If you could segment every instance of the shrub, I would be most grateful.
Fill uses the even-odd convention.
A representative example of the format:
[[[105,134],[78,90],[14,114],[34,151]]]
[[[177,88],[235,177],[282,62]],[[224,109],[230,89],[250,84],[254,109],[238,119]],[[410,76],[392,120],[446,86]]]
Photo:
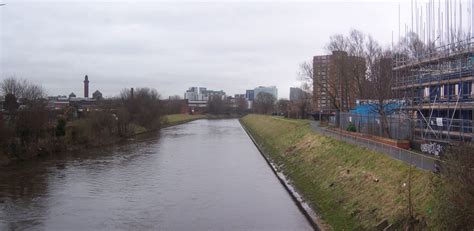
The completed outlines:
[[[161,123],[162,111],[162,106],[160,100],[160,95],[156,90],[147,88],[138,88],[133,95],[126,90],[122,91],[121,95],[124,107],[125,107],[128,113],[129,118],[129,122],[135,123],[139,125],[148,129],[158,129]]]
[[[57,121],[57,123],[55,133],[57,137],[61,137],[65,136],[66,132],[66,120],[63,118],[59,118]]]
[[[441,168],[441,180],[437,182],[435,194],[436,198],[438,218],[437,220],[441,226],[448,230],[472,230],[474,226],[474,157],[472,154],[473,145],[466,143],[450,147],[446,151],[443,156],[444,162],[440,162]]]
[[[349,122],[348,126],[347,126],[346,130],[352,132],[357,132],[357,130],[355,126],[352,122]]]

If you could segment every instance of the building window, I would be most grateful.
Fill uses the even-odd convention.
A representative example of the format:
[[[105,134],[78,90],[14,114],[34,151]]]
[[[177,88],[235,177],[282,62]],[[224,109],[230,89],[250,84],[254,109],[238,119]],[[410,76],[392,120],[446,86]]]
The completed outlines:
[[[425,87],[423,92],[423,96],[424,98],[428,98],[430,94],[429,95],[430,91],[429,87]]]
[[[474,96],[474,90],[473,92],[474,86],[474,82],[471,82],[471,96]],[[474,57],[471,59],[474,60]]]
[[[452,96],[455,94],[455,86],[452,84],[450,84],[446,86],[447,88],[447,90],[445,90],[445,93],[448,93],[445,95]]]
[[[470,97],[468,96],[472,94],[472,82],[463,82],[462,85],[462,89],[461,96],[462,94],[463,98],[465,98]]]

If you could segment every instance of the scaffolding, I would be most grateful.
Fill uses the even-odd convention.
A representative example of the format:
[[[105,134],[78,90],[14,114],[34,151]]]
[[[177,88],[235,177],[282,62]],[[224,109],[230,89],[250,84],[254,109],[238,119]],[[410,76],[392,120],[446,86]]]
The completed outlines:
[[[443,142],[465,141],[470,142],[474,141],[474,35],[474,0],[441,0],[415,1],[411,0],[411,27],[405,23],[405,40],[401,41],[402,35],[400,13],[399,6],[399,26],[398,31],[400,43],[406,42],[404,50],[395,56],[393,64],[393,73],[395,77],[394,91],[398,94],[398,98],[403,99],[406,103],[402,110],[411,117],[413,138],[417,140]]]
[[[474,136],[473,130],[474,108],[474,37],[435,48],[413,57],[408,57],[404,55],[399,55],[395,58],[393,69],[396,79],[393,89],[399,94],[399,98],[403,98],[407,102],[404,108],[413,120],[413,134],[415,139],[452,142],[457,141],[474,142]]]

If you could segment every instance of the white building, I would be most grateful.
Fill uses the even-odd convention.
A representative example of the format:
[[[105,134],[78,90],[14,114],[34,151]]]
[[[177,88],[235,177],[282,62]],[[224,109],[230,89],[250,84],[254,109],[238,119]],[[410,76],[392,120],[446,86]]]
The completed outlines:
[[[189,100],[187,101],[206,101],[206,102],[212,97],[221,97],[222,100],[224,100],[226,95],[224,91],[220,90],[221,91],[207,90],[207,88],[201,87],[191,87],[185,92],[184,99],[185,99]]]
[[[190,101],[204,101],[202,92],[207,90],[205,89],[207,88],[197,87],[190,87],[189,90],[186,91],[184,97],[184,99],[186,99]]]
[[[260,86],[254,89],[254,97],[257,98],[259,93],[264,92],[264,93],[268,93],[274,96],[276,100],[277,98],[278,100],[278,92],[276,86],[270,86],[268,87]]]

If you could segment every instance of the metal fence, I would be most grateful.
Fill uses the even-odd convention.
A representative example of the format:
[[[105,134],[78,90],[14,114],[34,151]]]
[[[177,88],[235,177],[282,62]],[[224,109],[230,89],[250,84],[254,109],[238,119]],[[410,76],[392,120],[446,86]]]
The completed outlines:
[[[339,113],[339,128],[345,130],[349,127],[350,124],[354,125],[356,131],[362,133],[376,136],[385,137],[389,137],[384,130],[382,125],[384,122],[380,115],[373,113],[368,115],[364,115],[349,113]],[[412,122],[406,115],[402,114],[397,114],[385,117],[385,123],[387,126],[388,134],[389,132],[391,138],[395,139],[404,140],[409,140],[413,138],[412,134]],[[330,118],[330,126],[336,127],[337,125],[335,116]]]
[[[315,121],[311,121],[311,126],[315,132],[334,138],[338,140],[353,144],[364,147],[370,150],[386,154],[395,159],[397,159],[425,170],[434,171],[436,170],[437,163],[439,160],[438,158],[425,155],[415,152],[388,145],[375,141],[361,137],[357,136],[353,136],[340,132],[322,127]]]
[[[390,138],[400,140],[420,140],[444,142],[455,141],[474,142],[474,120],[461,119],[441,118],[437,117],[433,118],[429,118],[413,119],[404,114],[394,114],[386,117],[385,121]],[[333,127],[337,127],[344,130],[348,128],[350,124],[354,125],[356,131],[360,133],[383,137],[388,137],[382,126],[382,119],[380,115],[376,114],[364,115],[349,113],[339,113],[339,125],[337,125],[336,116],[330,116],[329,125]]]

